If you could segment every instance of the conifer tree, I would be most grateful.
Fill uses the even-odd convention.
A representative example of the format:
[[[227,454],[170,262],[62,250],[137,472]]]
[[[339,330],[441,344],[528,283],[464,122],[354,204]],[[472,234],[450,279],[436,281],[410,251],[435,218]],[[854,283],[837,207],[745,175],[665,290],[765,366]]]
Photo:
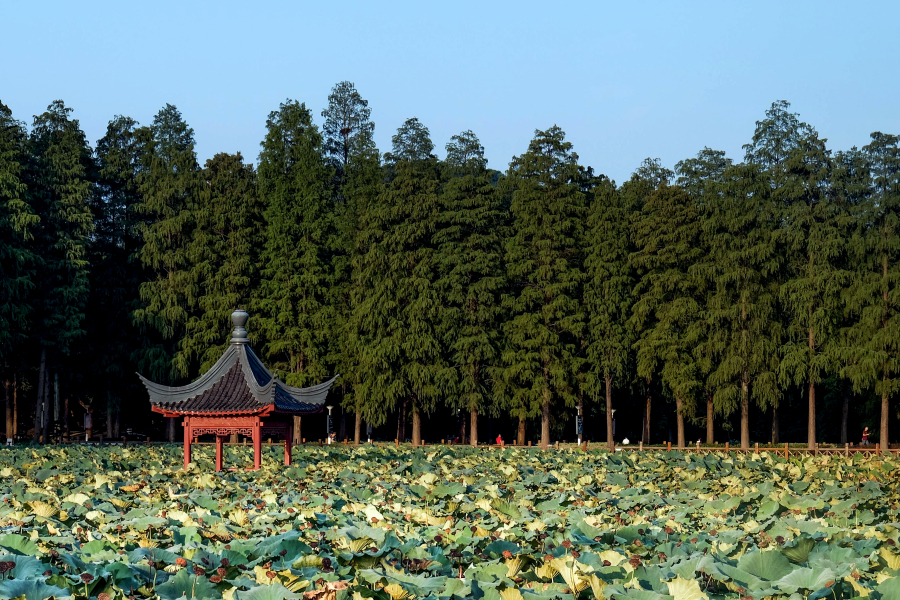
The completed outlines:
[[[216,362],[227,346],[231,327],[229,316],[235,308],[249,306],[251,292],[258,284],[259,247],[264,239],[262,228],[262,213],[256,185],[256,175],[251,165],[245,164],[240,153],[234,154],[220,153],[206,161],[202,175],[207,187],[203,196],[202,208],[196,214],[197,227],[193,233],[191,259],[192,277],[199,289],[198,313],[190,318],[186,325],[186,336],[181,349],[200,363],[199,372],[205,372]]]
[[[844,286],[843,272],[839,267],[844,250],[841,215],[829,192],[831,161],[829,152],[815,130],[788,111],[789,103],[782,101],[773,104],[763,121],[758,122],[752,143],[746,146],[746,161],[762,165],[770,181],[772,199],[783,211],[779,233],[780,242],[789,258],[785,265],[780,294],[786,308],[786,334],[780,371],[784,380],[808,385],[808,448],[814,448],[816,441],[816,386],[824,375],[833,371],[835,335],[834,326],[841,310],[840,291]]]
[[[264,341],[265,353],[290,385],[303,386],[322,381],[328,374],[326,359],[331,323],[331,308],[326,299],[326,291],[331,285],[332,276],[328,261],[328,244],[333,224],[329,207],[332,170],[325,162],[322,152],[322,137],[306,105],[289,99],[268,116],[266,137],[262,144],[258,174],[265,223],[264,246],[260,260],[262,281],[252,303],[259,314],[256,328]]]
[[[359,361],[359,382],[354,389],[365,420],[377,426],[384,421],[386,410],[400,409],[401,432],[407,405],[412,416],[412,442],[421,444],[421,416],[432,409],[453,374],[443,363],[437,320],[440,309],[440,299],[436,291],[437,261],[432,241],[439,214],[440,175],[438,162],[431,154],[433,146],[427,129],[415,118],[406,120],[392,139],[394,151],[387,156],[394,162],[389,167],[392,177],[382,190],[376,202],[365,214],[366,227],[359,242],[368,250],[355,263],[354,274],[366,296],[355,303],[351,319]]]
[[[757,164],[739,164],[725,169],[718,193],[710,195],[703,214],[702,228],[709,245],[708,260],[697,264],[700,274],[715,290],[707,300],[708,351],[716,358],[707,382],[715,392],[714,402],[726,415],[739,406],[741,413],[741,448],[748,449],[750,444],[749,413],[751,399],[764,408],[777,401],[779,392],[777,379],[778,359],[782,331],[777,304],[779,274],[784,260],[777,247],[777,229],[781,213],[772,201],[769,180]]]
[[[355,154],[375,149],[373,138],[375,125],[370,120],[371,111],[366,100],[362,98],[352,82],[342,81],[334,86],[328,100],[328,106],[320,115],[326,119],[323,126],[324,152],[330,165],[334,168],[337,175],[342,179],[348,165]]]
[[[707,147],[698,153],[696,157],[679,162],[676,166],[678,177],[677,183],[690,195],[701,219],[705,219],[704,215],[717,205],[716,198],[723,180],[724,171],[732,164],[731,159],[727,158],[724,151],[713,150]],[[706,444],[713,444],[715,439],[714,422],[717,409],[714,402],[715,392],[708,379],[713,367],[713,353],[709,347],[709,322],[707,318],[704,332],[694,354],[699,368],[705,380],[703,393],[705,397],[706,411]],[[691,268],[705,290],[705,297],[702,301],[704,311],[708,312],[714,290],[711,282],[703,277],[707,271],[704,264],[710,260],[710,242],[705,231],[700,230],[699,246],[703,248],[703,253]],[[718,407],[718,412],[726,416],[727,407]]]
[[[639,218],[643,206],[654,191],[663,183],[670,184],[674,177],[674,173],[669,169],[662,166],[659,158],[654,159],[646,158],[632,175],[630,179],[621,186],[620,197],[626,212],[631,220],[631,229],[629,233],[629,241],[628,252],[633,253],[636,249],[633,225],[635,220]],[[651,374],[645,377],[639,377],[640,385],[645,395],[643,411],[642,442],[649,445],[650,441],[653,391],[658,388],[657,377]],[[639,332],[631,331],[632,338],[636,338]]]
[[[499,190],[492,185],[483,148],[473,132],[466,131],[452,137],[446,147],[447,157],[444,163],[445,183],[440,200],[440,216],[434,240],[439,262],[439,276],[436,287],[441,299],[440,327],[443,347],[447,349],[449,362],[456,368],[456,378],[451,404],[468,412],[470,419],[470,444],[478,445],[478,415],[489,405],[492,374],[498,363],[500,330],[500,298],[505,286],[505,279],[502,275],[501,229],[504,223]],[[524,438],[524,427],[520,427],[520,436]]]
[[[32,311],[30,292],[35,285],[34,273],[36,258],[30,244],[40,220],[30,204],[27,184],[28,138],[24,123],[15,120],[10,109],[0,102],[0,357],[4,371],[17,343],[25,340]]]
[[[596,396],[602,384],[605,392],[607,446],[610,451],[614,450],[612,423],[613,384],[621,386],[625,379],[631,355],[632,333],[626,323],[632,311],[634,282],[629,264],[629,215],[614,183],[604,177],[593,190],[593,198],[587,220],[585,251],[585,274],[584,299],[587,324],[587,340],[588,386]]]
[[[882,449],[889,449],[890,398],[900,389],[900,313],[896,300],[900,292],[900,193],[900,136],[876,132],[871,135],[871,142],[863,148],[872,177],[871,195],[860,223],[860,227],[853,240],[853,252],[857,266],[847,303],[855,318],[848,331],[851,360],[845,371],[857,389],[873,388],[881,399],[881,411],[879,438]]]
[[[703,254],[700,238],[698,209],[689,194],[677,186],[669,186],[663,183],[646,201],[635,224],[636,252],[629,258],[638,278],[635,291],[636,301],[632,318],[640,334],[635,343],[638,375],[645,377],[658,373],[661,381],[676,400],[677,446],[683,449],[685,441],[684,414],[693,412],[695,398],[702,387],[701,370],[693,351],[702,340],[703,302],[704,298],[702,280],[691,269]]]
[[[140,202],[137,179],[140,159],[140,147],[136,134],[138,123],[129,117],[118,116],[109,122],[106,133],[98,142],[96,150],[98,174],[93,206],[95,233],[90,251],[91,271],[91,301],[88,307],[88,331],[87,342],[91,349],[87,354],[91,369],[98,369],[103,376],[94,383],[100,387],[93,392],[94,399],[105,398],[108,437],[119,437],[119,417],[123,399],[137,390],[132,359],[135,348],[134,340],[140,337],[130,318],[139,294],[139,285],[145,272],[135,255],[141,243],[135,206]]]
[[[91,152],[78,121],[70,118],[72,110],[58,100],[49,105],[47,111],[35,117],[31,137],[31,153],[35,160],[32,175],[32,192],[41,219],[37,243],[42,260],[38,275],[36,336],[41,346],[38,393],[39,406],[35,415],[34,442],[41,434],[47,442],[50,422],[50,396],[48,388],[47,357],[49,352],[51,368],[60,360],[71,355],[75,344],[84,334],[84,320],[89,291],[89,272],[88,249],[94,228],[90,204],[92,192],[91,176],[93,168]]]
[[[580,174],[576,155],[561,129],[555,126],[545,131],[536,131],[527,152],[511,161],[508,177],[513,188],[511,207],[511,232],[505,248],[507,275],[511,281],[512,291],[506,301],[510,317],[503,327],[507,343],[502,355],[502,381],[509,411],[514,416],[541,416],[541,445],[546,448],[550,442],[550,410],[559,400],[571,407],[576,399],[574,375],[580,370],[579,343],[584,327],[584,313],[580,299],[584,277],[581,248],[586,210],[585,201],[579,185]]]
[[[153,380],[171,382],[188,377],[192,372],[190,356],[181,350],[180,343],[185,337],[185,325],[196,309],[199,292],[191,278],[190,250],[193,232],[196,226],[196,214],[205,185],[202,179],[194,148],[193,130],[188,126],[175,106],[167,104],[155,117],[151,127],[138,129],[136,134],[141,145],[139,179],[140,201],[134,209],[142,217],[139,226],[143,242],[138,253],[142,264],[152,275],[140,285],[140,305],[132,314],[136,324],[144,333],[158,332],[158,341],[140,350],[138,362],[140,369]],[[170,420],[170,439],[175,434]]]
[[[362,361],[365,345],[358,341],[357,321],[352,318],[357,306],[366,300],[367,292],[367,280],[361,276],[366,271],[365,256],[369,249],[366,241],[369,237],[367,230],[371,223],[364,217],[374,206],[381,191],[383,175],[380,154],[372,145],[366,143],[352,153],[346,167],[342,190],[343,202],[336,211],[337,233],[344,249],[335,253],[333,263],[337,289],[332,296],[332,303],[335,307],[335,327],[338,334],[331,337],[334,342],[329,362],[337,366],[349,391],[344,397],[344,408],[355,412],[354,440],[356,444],[360,443],[364,400],[356,391]]]

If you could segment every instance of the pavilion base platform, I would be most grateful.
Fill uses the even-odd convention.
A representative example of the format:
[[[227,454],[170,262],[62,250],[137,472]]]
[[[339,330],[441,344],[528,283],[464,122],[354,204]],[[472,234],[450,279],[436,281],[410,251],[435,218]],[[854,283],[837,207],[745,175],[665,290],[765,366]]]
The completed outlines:
[[[252,439],[254,458],[253,470],[258,470],[261,466],[261,449],[263,436],[280,437],[284,439],[284,466],[291,466],[291,460],[293,423],[290,417],[286,419],[279,419],[274,414],[268,417],[252,416],[231,417],[223,416],[184,416],[184,469],[187,470],[191,461],[191,445],[193,440],[201,435],[216,435],[215,471],[222,471],[224,466],[223,454],[225,440],[233,434],[244,434]]]

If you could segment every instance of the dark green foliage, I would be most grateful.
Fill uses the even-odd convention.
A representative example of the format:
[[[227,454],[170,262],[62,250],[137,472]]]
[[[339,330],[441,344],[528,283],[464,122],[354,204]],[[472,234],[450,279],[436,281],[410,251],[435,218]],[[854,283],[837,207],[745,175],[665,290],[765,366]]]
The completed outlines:
[[[613,385],[623,386],[630,360],[633,335],[627,324],[632,310],[634,281],[628,262],[629,252],[629,215],[614,183],[602,177],[592,191],[592,200],[587,222],[584,299],[587,323],[586,332],[587,383],[589,392],[598,399],[602,385],[608,399],[606,409],[611,410]],[[611,429],[607,434],[608,442],[613,438]]]
[[[91,151],[77,120],[70,119],[71,110],[61,101],[54,101],[45,113],[35,117],[31,138],[31,152],[34,159],[32,178],[34,204],[42,220],[36,242],[41,258],[37,286],[35,293],[38,320],[36,325],[40,342],[67,356],[77,341],[84,335],[84,312],[89,292],[89,272],[88,247],[94,228],[93,217],[90,207],[92,184],[89,178],[93,169]]]
[[[117,435],[118,414],[124,398],[138,393],[132,360],[135,338],[139,335],[131,320],[131,313],[136,307],[141,276],[146,273],[135,255],[141,243],[135,206],[140,202],[137,179],[140,147],[136,135],[137,122],[127,117],[118,116],[109,122],[105,136],[98,142],[96,152],[98,166],[97,187],[93,207],[96,230],[91,248],[91,300],[88,309],[88,343],[91,348],[89,355],[97,364],[86,365],[89,372],[102,374],[102,387],[94,393],[95,399],[104,399],[107,410],[108,436]]]
[[[34,273],[36,259],[30,244],[40,220],[30,205],[27,184],[28,139],[24,124],[14,119],[10,110],[0,102],[0,359],[8,360],[16,344],[26,339],[32,310],[29,293],[35,285]]]
[[[504,327],[506,342],[502,357],[503,367],[502,381],[507,411],[514,417],[542,416],[541,444],[549,445],[550,407],[560,401],[573,406],[576,397],[574,375],[579,369],[579,355],[585,317],[580,297],[584,277],[581,248],[587,207],[579,185],[580,175],[576,155],[561,129],[555,126],[545,131],[537,131],[526,153],[513,159],[507,177],[513,190],[510,210],[512,223],[505,250],[508,276],[512,290],[506,302],[510,317]]]
[[[386,410],[392,410],[402,403],[409,403],[414,422],[413,440],[416,439],[418,418],[433,407],[451,375],[443,363],[438,322],[441,306],[435,284],[438,262],[432,240],[439,219],[440,176],[437,160],[427,155],[433,147],[426,129],[414,119],[409,119],[393,138],[393,179],[384,186],[375,203],[364,211],[365,226],[357,243],[361,251],[354,261],[355,300],[349,326],[354,333],[354,352],[359,362],[356,404],[366,421],[376,425],[385,422]]]
[[[852,251],[856,267],[847,301],[853,318],[847,332],[849,339],[849,365],[844,371],[858,389],[872,388],[881,399],[881,413],[880,438],[882,445],[888,441],[888,421],[890,414],[890,400],[900,388],[900,311],[897,306],[900,295],[900,137],[877,132],[872,134],[872,141],[863,149],[871,175],[871,187],[869,199],[865,204],[864,216],[853,239]]]
[[[332,322],[331,308],[325,296],[332,282],[328,248],[333,224],[329,210],[330,198],[329,186],[333,171],[325,162],[322,152],[322,137],[305,105],[288,99],[268,116],[266,137],[262,145],[258,173],[260,194],[264,208],[265,229],[263,235],[264,246],[261,257],[261,284],[255,292],[253,306],[259,313],[253,329],[263,338],[263,348],[273,367],[284,373],[287,384],[299,386],[321,381],[329,373],[325,361]]]
[[[324,152],[329,162],[338,174],[343,174],[354,155],[376,149],[373,141],[374,125],[370,120],[371,111],[366,100],[362,98],[351,81],[342,81],[334,86],[330,95],[328,108],[321,112],[326,121],[323,126]]]
[[[714,358],[708,384],[715,392],[715,402],[720,413],[729,414],[739,406],[741,410],[741,444],[749,448],[749,408],[751,399],[764,406],[777,402],[779,390],[777,381],[778,361],[782,329],[777,306],[779,275],[784,259],[778,251],[777,230],[781,213],[770,199],[771,194],[768,179],[758,166],[742,164],[726,168],[716,195],[710,195],[702,215],[703,234],[709,246],[706,259],[694,267],[714,291],[707,299],[708,351]]]
[[[663,182],[647,199],[635,222],[634,233],[636,251],[630,258],[637,280],[632,318],[635,330],[639,332],[635,344],[638,375],[645,378],[657,375],[676,401],[680,417],[693,411],[694,401],[703,386],[702,371],[693,351],[703,341],[705,289],[703,279],[692,267],[703,258],[704,249],[700,242],[700,221],[697,207],[690,195],[678,186],[670,186]],[[678,446],[684,446],[684,423],[678,423]]]
[[[139,224],[143,243],[138,253],[141,262],[150,272],[149,278],[140,285],[141,306],[133,312],[133,319],[143,333],[157,333],[162,340],[153,344],[154,338],[147,338],[148,345],[140,351],[139,365],[142,372],[155,380],[171,382],[191,374],[191,356],[180,349],[187,322],[197,307],[199,292],[196,280],[192,279],[190,258],[192,234],[196,226],[196,212],[205,187],[194,150],[193,130],[187,126],[176,107],[168,103],[156,116],[150,128],[140,128],[136,134],[141,145],[140,153],[139,188],[141,198],[134,210],[144,218]]]
[[[206,162],[202,175],[207,185],[200,208],[196,215],[196,228],[193,233],[191,258],[192,278],[199,289],[198,314],[190,318],[186,325],[186,334],[182,344],[182,352],[188,354],[192,362],[200,361],[199,372],[205,372],[218,360],[227,345],[231,328],[230,315],[236,308],[249,306],[251,291],[258,286],[258,268],[260,242],[263,238],[262,213],[256,183],[256,175],[251,165],[244,164],[242,155],[219,153]]]
[[[503,272],[501,239],[504,223],[499,189],[492,185],[483,148],[474,133],[467,131],[453,137],[446,146],[447,156],[444,166],[446,181],[441,195],[439,223],[434,239],[439,261],[436,288],[442,299],[440,321],[441,338],[449,360],[456,370],[455,392],[449,398],[451,405],[469,411],[483,411],[489,404],[492,373],[498,362],[499,354],[501,313],[500,298],[506,284]]]

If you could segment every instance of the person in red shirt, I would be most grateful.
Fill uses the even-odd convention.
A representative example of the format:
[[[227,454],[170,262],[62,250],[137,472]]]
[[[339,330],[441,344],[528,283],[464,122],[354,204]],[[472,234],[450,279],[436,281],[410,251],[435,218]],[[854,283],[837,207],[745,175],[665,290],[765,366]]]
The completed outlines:
[[[502,435],[498,435],[496,439],[496,444],[498,445],[502,445],[503,443]]]

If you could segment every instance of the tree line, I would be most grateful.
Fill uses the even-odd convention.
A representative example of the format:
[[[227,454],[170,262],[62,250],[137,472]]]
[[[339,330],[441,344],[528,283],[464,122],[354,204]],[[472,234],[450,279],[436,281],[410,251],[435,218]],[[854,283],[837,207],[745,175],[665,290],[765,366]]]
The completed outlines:
[[[199,165],[192,130],[175,107],[167,104],[147,126],[117,115],[93,149],[63,101],[56,101],[28,127],[0,102],[0,366],[5,388],[7,437],[30,431],[33,441],[48,440],[53,427],[68,427],[75,400],[96,408],[110,437],[119,436],[120,415],[146,416],[149,407],[133,371],[169,385],[188,382],[210,367],[227,345],[233,308],[251,311],[251,339],[264,360],[290,385],[306,386],[341,372],[340,402],[360,440],[363,423],[378,427],[397,417],[397,438],[421,442],[423,420],[442,411],[468,414],[461,437],[477,445],[480,415],[513,420],[520,445],[532,426],[545,446],[565,407],[603,414],[607,441],[612,445],[613,409],[640,416],[643,441],[650,442],[653,403],[676,423],[678,446],[685,445],[685,422],[704,425],[711,444],[716,421],[738,418],[741,447],[750,447],[750,409],[771,418],[773,441],[779,441],[779,412],[788,394],[803,393],[810,447],[817,441],[817,411],[824,386],[842,394],[841,441],[847,441],[848,413],[867,409],[852,398],[876,398],[873,432],[885,444],[900,376],[900,154],[899,136],[875,132],[865,147],[836,152],[783,101],[774,103],[757,124],[740,163],[709,147],[669,169],[647,158],[621,186],[581,163],[560,127],[540,130],[503,173],[489,168],[479,139],[469,130],[452,137],[439,160],[427,127],[412,117],[397,130],[388,153],[376,148],[368,104],[349,81],[334,86],[319,127],[305,104],[289,99],[269,114],[256,167],[239,154],[220,153]]]

